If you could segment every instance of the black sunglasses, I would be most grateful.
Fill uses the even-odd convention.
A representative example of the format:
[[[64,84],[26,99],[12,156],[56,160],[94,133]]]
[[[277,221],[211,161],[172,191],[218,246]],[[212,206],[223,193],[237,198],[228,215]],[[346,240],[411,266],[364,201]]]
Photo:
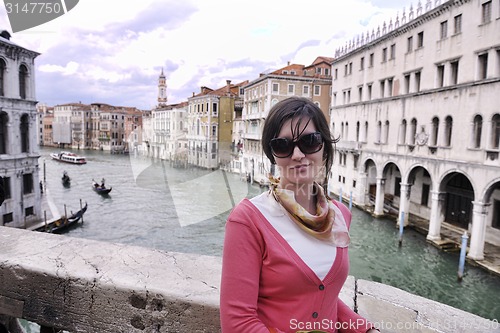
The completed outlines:
[[[272,153],[275,157],[282,158],[288,157],[292,155],[295,147],[298,146],[302,153],[307,154],[312,154],[318,152],[323,146],[323,139],[320,132],[316,132],[308,134],[302,136],[296,141],[286,138],[275,138],[270,141],[270,145]]]

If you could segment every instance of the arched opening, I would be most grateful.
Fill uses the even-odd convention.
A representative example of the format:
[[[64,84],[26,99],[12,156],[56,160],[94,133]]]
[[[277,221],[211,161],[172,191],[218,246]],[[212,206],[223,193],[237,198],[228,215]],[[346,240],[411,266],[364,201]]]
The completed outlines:
[[[6,112],[1,112],[0,115],[0,154],[6,154],[7,152],[7,148],[8,134],[7,136],[8,130],[7,132],[8,126],[7,128],[8,120],[8,116]]]
[[[27,90],[28,74],[28,70],[26,66],[22,64],[19,68],[19,88],[20,98],[22,99],[26,99],[27,95]]]
[[[29,152],[29,136],[30,138],[29,131],[29,116],[25,114],[21,117],[20,128],[21,149],[21,152],[25,153]]]
[[[465,229],[467,229],[472,217],[472,202],[474,199],[474,193],[473,188],[468,178],[462,174],[458,173],[454,173],[448,177],[443,183],[444,189],[446,193],[445,217],[445,221],[449,223]]]

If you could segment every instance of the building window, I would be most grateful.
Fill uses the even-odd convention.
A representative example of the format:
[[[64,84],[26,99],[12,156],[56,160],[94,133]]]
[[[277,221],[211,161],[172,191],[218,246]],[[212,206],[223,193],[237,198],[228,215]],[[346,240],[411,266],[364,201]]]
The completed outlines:
[[[491,147],[494,149],[499,149],[500,147],[500,114],[495,114],[492,119],[492,130],[491,143]]]
[[[25,216],[35,215],[34,214],[34,210],[33,206],[31,206],[26,208],[25,209]]]
[[[315,85],[314,88],[314,95],[316,96],[320,96],[321,94],[321,86],[319,85]]]
[[[367,99],[370,100],[372,99],[372,84],[370,83],[371,84],[367,84]]]
[[[19,68],[19,88],[20,98],[22,99],[26,99],[27,93],[27,77],[28,71],[25,65],[21,65]]]
[[[500,201],[498,200],[493,200],[493,212],[492,227],[498,229],[500,229]]]
[[[33,191],[34,186],[33,185],[33,176],[30,172],[29,174],[23,174],[23,193],[26,194],[32,193]]]
[[[477,114],[474,118],[473,131],[473,148],[480,148],[481,144],[482,124],[482,116],[478,115]]]
[[[361,102],[363,99],[363,88],[364,87],[360,86],[358,88],[358,100]]]
[[[387,60],[387,48],[383,48],[382,51],[382,62],[386,62]]]
[[[451,146],[452,134],[453,121],[451,116],[447,116],[445,120],[445,139],[444,144],[446,147],[450,147]]]
[[[304,85],[303,88],[303,95],[305,96],[309,96],[309,87],[308,85]]]
[[[415,72],[415,92],[420,92],[421,75],[421,72]]]
[[[380,120],[377,124],[376,138],[376,142],[374,143],[381,143],[382,129],[382,124]]]
[[[294,95],[295,91],[295,85],[293,84],[289,84],[288,87],[288,95]]]
[[[217,136],[217,127],[216,125],[212,125],[212,136]]]
[[[356,124],[356,142],[359,142],[360,140],[360,125],[359,120]]]
[[[439,119],[438,117],[434,117],[432,120],[431,136],[430,141],[430,146],[435,147],[437,146],[438,135],[439,125]]]
[[[344,69],[344,76],[347,76],[348,74],[348,64],[345,64]]]
[[[374,53],[371,53],[369,56],[369,67],[373,67],[374,65]]]
[[[456,61],[452,61],[450,64],[451,73],[450,82],[453,86],[454,85],[458,84],[458,72],[459,62],[458,60]]]
[[[274,93],[278,93],[279,91],[279,84],[277,83],[273,83],[272,86],[272,92]]]
[[[401,178],[399,177],[395,177],[394,188],[394,196],[396,197],[400,197],[401,191]]]
[[[403,119],[401,124],[400,129],[399,144],[405,144],[406,142],[406,136],[407,124],[405,119]]]
[[[334,75],[334,79],[337,80],[338,78],[338,68],[335,68]]]
[[[10,177],[3,177],[0,181],[2,181],[3,186],[4,194],[5,199],[10,199],[11,197],[11,190],[10,181]]]
[[[363,57],[361,57],[360,62],[360,70],[364,70],[364,62],[365,58]]]
[[[6,112],[0,112],[0,154],[6,154],[7,143],[8,137],[7,135],[8,131],[8,116]]]
[[[454,17],[454,34],[460,34],[462,30],[462,16],[461,14]]]
[[[417,39],[417,48],[419,48],[423,47],[423,43],[424,33],[423,31],[419,33],[418,32]]]
[[[384,125],[383,134],[383,143],[386,144],[388,143],[389,134],[390,122],[387,120]]]
[[[363,142],[367,142],[368,134],[368,130],[369,126],[367,120],[365,123],[364,129]]]
[[[330,74],[330,68],[324,68],[325,74],[327,76],[331,75]]]
[[[349,64],[349,75],[352,74],[353,64],[351,61]]]
[[[414,117],[411,122],[410,131],[409,135],[410,134],[408,142],[410,145],[414,145],[415,143],[415,139],[417,132],[417,121]]]
[[[491,13],[492,1],[489,1],[482,4],[482,22],[483,24],[488,23],[491,21]]]
[[[394,44],[392,44],[390,48],[390,58],[391,60],[395,59],[396,53],[396,45]]]
[[[404,77],[404,89],[406,90],[404,90],[407,95],[410,91],[410,81],[411,75],[409,74],[405,74]]]
[[[440,25],[440,39],[446,39],[447,37],[447,28],[448,22],[446,21],[442,21]]]
[[[488,55],[489,54],[485,53],[478,56],[478,78],[479,80],[488,78],[487,77],[488,61]]]
[[[21,152],[25,153],[29,151],[29,116],[25,114],[21,117],[20,127],[21,145]]]
[[[437,88],[443,87],[444,85],[444,74],[445,66],[443,65],[437,65]]]
[[[380,94],[381,98],[384,98],[385,96],[385,80],[381,80],[380,83]]]
[[[0,59],[0,96],[4,96],[5,92],[4,91],[4,81],[6,68],[6,64],[4,60],[2,59]]]
[[[4,224],[8,223],[13,222],[13,213],[8,213],[3,215],[3,222]]]
[[[430,191],[430,185],[428,184],[424,184],[423,183],[422,188],[421,205],[423,206],[427,206],[428,204],[429,195]]]
[[[411,35],[409,38],[408,36],[407,43],[407,53],[411,53],[413,50],[413,38]]]
[[[389,78],[387,81],[388,95],[389,97],[393,96],[393,78]]]

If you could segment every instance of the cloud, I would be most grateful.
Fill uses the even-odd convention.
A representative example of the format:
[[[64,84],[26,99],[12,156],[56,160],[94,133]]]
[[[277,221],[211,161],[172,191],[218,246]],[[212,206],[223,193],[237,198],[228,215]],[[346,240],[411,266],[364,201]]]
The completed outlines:
[[[227,80],[237,83],[258,78],[260,73],[285,66],[288,61],[309,66],[317,56],[333,57],[337,49],[360,34],[364,34],[402,11],[403,6],[409,7],[407,0],[399,2],[387,0],[353,0],[349,2],[310,0],[305,8],[303,1],[292,0],[254,1],[213,0],[207,1],[142,0],[129,3],[121,0],[85,0],[65,15],[36,28],[14,34],[10,41],[42,54],[35,59],[37,92],[38,100],[50,105],[79,101],[90,103],[98,100],[104,103],[148,109],[156,104],[158,76],[163,68],[167,81],[167,92],[169,103],[178,103],[186,100],[203,85],[215,89],[224,86]],[[0,23],[9,24],[4,8],[0,12]]]

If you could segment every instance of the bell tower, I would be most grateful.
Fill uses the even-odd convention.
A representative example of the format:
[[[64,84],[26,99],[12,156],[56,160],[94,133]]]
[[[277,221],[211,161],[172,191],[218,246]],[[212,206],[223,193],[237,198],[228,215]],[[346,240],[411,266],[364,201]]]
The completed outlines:
[[[163,71],[162,67],[161,73],[158,80],[158,105],[159,107],[164,106],[167,104],[167,89],[166,78]]]

